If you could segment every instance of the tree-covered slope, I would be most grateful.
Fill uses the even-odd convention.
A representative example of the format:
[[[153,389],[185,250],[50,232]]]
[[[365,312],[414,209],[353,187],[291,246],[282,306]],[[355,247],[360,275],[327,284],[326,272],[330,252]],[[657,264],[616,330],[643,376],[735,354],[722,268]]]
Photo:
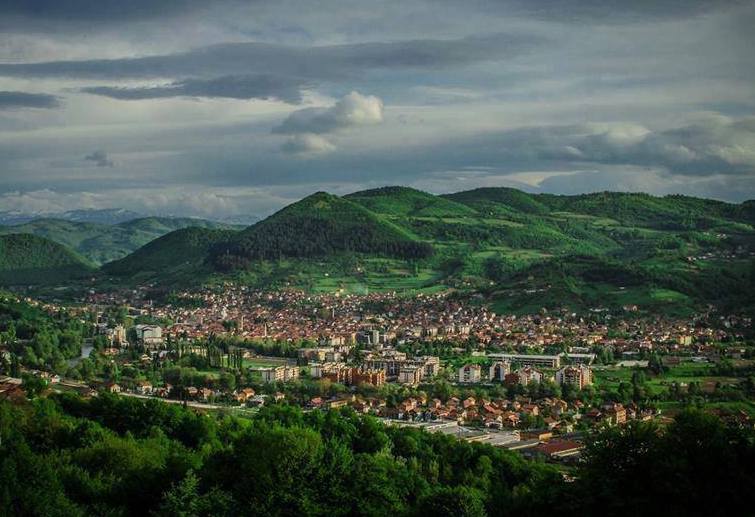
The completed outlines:
[[[483,213],[503,215],[520,213],[541,215],[551,215],[562,212],[598,217],[610,218],[624,224],[629,224],[651,228],[676,230],[713,228],[725,222],[753,223],[752,207],[747,203],[739,205],[713,200],[677,195],[658,197],[642,193],[605,192],[576,195],[532,194],[509,188],[481,188],[443,196],[448,199],[467,205]]]
[[[485,292],[508,308],[585,307],[636,305],[654,310],[665,303],[701,308],[710,303],[732,307],[754,305],[748,289],[754,279],[755,235],[753,202],[738,204],[680,196],[656,197],[644,194],[602,193],[569,196],[532,194],[509,188],[485,188],[441,196],[403,187],[387,187],[341,196],[318,192],[239,232],[226,233],[200,228],[169,234],[102,268],[106,273],[137,281],[202,282],[233,271],[233,279],[261,288],[289,286],[317,291],[344,290],[353,292],[452,288]],[[149,218],[116,225],[133,236],[165,232],[171,225],[197,221]]]
[[[96,264],[100,264],[122,258],[151,241],[174,230],[192,226],[215,229],[226,229],[231,227],[221,223],[192,218],[148,217],[131,220],[117,224],[107,224],[88,222],[78,222],[60,219],[39,219],[23,224],[11,226],[0,226],[0,234],[27,233],[44,237],[69,247]]]
[[[268,218],[242,231],[229,244],[217,246],[213,251],[212,260],[217,269],[225,271],[247,267],[252,261],[297,257],[306,258],[325,257],[344,252],[354,252],[404,258],[425,258],[433,252],[430,245],[420,241],[408,231],[354,202],[328,193],[318,192],[282,209]]]
[[[136,276],[146,277],[157,275],[166,278],[172,278],[182,273],[191,274],[204,267],[210,249],[218,243],[229,240],[234,236],[235,232],[230,230],[224,230],[190,227],[171,232],[150,242],[124,258],[103,265],[102,269],[106,274],[131,277]]]
[[[52,283],[81,278],[93,272],[93,266],[78,254],[64,246],[43,237],[25,234],[0,235],[0,284],[7,285]]]
[[[580,460],[564,468],[480,441],[470,441],[412,426],[384,425],[375,418],[349,410],[305,411],[284,403],[267,404],[250,416],[197,411],[174,404],[104,393],[85,399],[69,392],[27,400],[0,401],[0,514],[24,516],[202,516],[229,517],[306,515],[351,516],[441,516],[482,517],[547,515],[559,510],[567,515],[636,516],[640,515],[705,516],[748,515],[755,483],[755,432],[750,425],[728,425],[711,414],[685,408],[666,424],[638,421],[606,428],[588,437]]]

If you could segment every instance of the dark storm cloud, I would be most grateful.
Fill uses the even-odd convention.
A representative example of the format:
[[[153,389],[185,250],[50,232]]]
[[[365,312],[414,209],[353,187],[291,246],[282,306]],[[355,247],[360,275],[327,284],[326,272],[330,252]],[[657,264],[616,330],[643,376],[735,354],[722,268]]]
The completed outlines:
[[[3,0],[0,4],[0,17],[16,17],[37,20],[81,22],[119,22],[156,18],[178,14],[199,8],[205,3],[200,0]]]
[[[448,40],[418,40],[383,43],[379,42],[310,47],[287,46],[262,43],[239,43],[214,45],[181,53],[135,58],[100,60],[62,61],[16,64],[0,64],[0,76],[15,77],[50,77],[111,79],[130,78],[134,79],[163,77],[178,78],[202,77],[207,78],[238,74],[244,70],[263,70],[272,76],[314,78],[328,80],[351,76],[372,69],[431,69],[469,64],[489,60],[499,60],[520,54],[542,43],[542,38],[530,35],[496,34]]]
[[[455,13],[480,11],[500,15],[513,15],[560,21],[619,23],[647,20],[679,19],[746,4],[747,0],[517,0],[469,0],[463,3],[453,0],[435,0],[431,2],[386,2],[374,6],[375,16],[379,19],[397,8],[426,5],[430,8],[451,10]],[[214,0],[210,2],[203,0],[3,0],[0,4],[0,19],[31,25],[38,23],[65,23],[79,25],[83,23],[118,24],[179,16],[213,7],[213,16],[220,19],[226,16],[231,20],[237,12],[231,8],[260,8],[293,18],[300,14],[284,2],[246,2],[242,0]],[[313,10],[343,7],[339,2],[317,2],[312,0],[306,4]]]
[[[99,95],[121,100],[134,100],[176,97],[213,97],[239,99],[243,100],[255,98],[262,99],[276,99],[291,103],[298,103],[302,101],[301,90],[308,85],[302,79],[280,77],[265,75],[234,75],[220,77],[212,79],[188,79],[174,82],[164,86],[142,87],[131,87],[96,86],[81,88],[82,92]]]
[[[97,167],[113,167],[114,163],[103,150],[98,150],[86,156],[85,156],[84,160],[93,162]]]
[[[472,0],[468,5],[491,10],[498,13],[502,11],[517,15],[563,22],[615,24],[673,19],[681,19],[697,16],[714,11],[719,11],[749,4],[747,0],[579,0]]]
[[[4,109],[27,108],[45,108],[43,109],[55,108],[59,106],[59,101],[57,97],[53,95],[12,91],[0,91],[0,110]]]

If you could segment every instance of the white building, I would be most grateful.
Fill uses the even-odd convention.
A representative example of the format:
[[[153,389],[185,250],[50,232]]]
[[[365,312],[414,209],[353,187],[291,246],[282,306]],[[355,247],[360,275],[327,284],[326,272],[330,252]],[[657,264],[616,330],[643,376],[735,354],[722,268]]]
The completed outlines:
[[[518,378],[518,383],[525,386],[531,383],[542,383],[544,379],[543,373],[529,366],[526,366],[516,371]]]
[[[266,383],[275,382],[287,382],[298,379],[300,371],[298,367],[294,366],[282,365],[277,367],[260,368],[252,370],[260,374],[262,381]]]
[[[476,364],[470,364],[466,365],[458,369],[458,382],[463,383],[479,383],[481,380],[481,373],[482,369],[480,365]]]
[[[496,361],[490,366],[489,371],[489,380],[492,382],[502,382],[505,380],[505,376],[511,372],[511,363],[504,361]]]
[[[516,364],[520,366],[535,366],[549,368],[558,368],[561,363],[561,357],[558,355],[532,355],[520,354],[498,353],[491,353],[486,356],[496,361],[505,361]]]
[[[162,335],[162,329],[159,325],[139,324],[139,325],[134,326],[137,340],[147,345],[157,345],[162,344],[163,340]]]

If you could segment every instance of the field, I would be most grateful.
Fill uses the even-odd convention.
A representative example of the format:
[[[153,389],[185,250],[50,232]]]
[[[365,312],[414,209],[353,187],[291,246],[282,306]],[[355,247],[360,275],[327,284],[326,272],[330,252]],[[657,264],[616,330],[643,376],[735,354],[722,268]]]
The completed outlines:
[[[266,357],[258,356],[248,359],[243,359],[242,364],[243,368],[263,368],[279,366],[287,364],[288,360],[284,358],[270,357]]]
[[[709,363],[701,363],[688,361],[670,367],[668,371],[661,375],[656,376],[647,369],[639,369],[627,367],[594,367],[595,387],[610,390],[617,390],[621,382],[631,384],[633,372],[640,371],[645,373],[647,380],[647,385],[654,394],[659,394],[667,390],[669,385],[676,383],[684,385],[694,382],[699,383],[703,392],[712,392],[717,384],[724,385],[733,385],[738,383],[738,379],[734,377],[719,376],[712,373],[713,365]]]

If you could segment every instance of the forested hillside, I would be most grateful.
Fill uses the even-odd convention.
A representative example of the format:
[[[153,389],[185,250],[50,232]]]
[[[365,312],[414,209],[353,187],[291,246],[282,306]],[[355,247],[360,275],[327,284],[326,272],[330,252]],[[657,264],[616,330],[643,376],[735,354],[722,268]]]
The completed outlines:
[[[410,232],[395,225],[357,204],[340,197],[320,192],[291,205],[243,231],[226,246],[218,246],[213,252],[212,259],[217,269],[225,271],[247,267],[254,260],[280,259],[286,257],[316,258],[341,253],[356,252],[402,258],[428,258],[432,253],[432,247],[428,244],[417,240]]]
[[[660,509],[667,515],[740,515],[751,505],[749,495],[755,488],[753,429],[727,428],[718,419],[698,412],[681,413],[667,429],[640,422],[602,432],[589,445],[583,463],[570,472],[571,483],[552,465],[525,460],[516,453],[480,443],[469,443],[445,434],[384,425],[373,418],[348,411],[304,412],[292,406],[272,404],[250,419],[221,418],[162,403],[103,394],[87,400],[69,394],[0,403],[0,514],[9,515],[81,516],[90,515],[218,517],[263,515],[394,516],[452,516],[467,517],[541,515],[555,512],[571,515],[652,515]]]
[[[459,216],[475,215],[476,211],[466,205],[408,187],[392,186],[357,192],[343,197],[359,204],[376,213],[394,216],[444,216],[448,217]]]
[[[236,232],[229,230],[208,229],[195,227],[190,227],[171,232],[151,242],[124,258],[105,264],[102,268],[103,272],[110,275],[138,277],[162,276],[164,280],[178,280],[182,274],[192,275],[204,268],[209,252],[213,246],[220,242],[225,242],[232,238]]]
[[[189,218],[148,217],[135,219],[115,224],[108,224],[58,219],[39,219],[23,224],[8,226],[0,226],[0,234],[24,233],[37,235],[67,246],[95,264],[100,264],[121,258],[159,237],[175,230],[192,226],[211,229],[230,229],[230,226],[206,220]]]
[[[384,187],[339,197],[320,191],[235,234],[199,228],[170,234],[103,268],[106,273],[120,276],[120,282],[197,283],[229,278],[260,288],[296,287],[316,291],[344,290],[358,293],[373,290],[411,292],[451,288],[484,293],[498,310],[519,312],[567,307],[572,309],[637,307],[641,310],[686,313],[712,304],[742,310],[755,306],[751,293],[755,278],[755,235],[753,202],[738,204],[679,196],[654,197],[644,194],[600,193],[575,196],[535,195],[508,188],[486,188],[439,196],[405,187]],[[122,224],[131,233],[167,231],[168,223],[152,218]]]
[[[4,285],[55,283],[81,279],[94,271],[93,265],[71,250],[62,245],[45,238],[26,234],[13,234],[9,235],[0,235],[0,283]]]

